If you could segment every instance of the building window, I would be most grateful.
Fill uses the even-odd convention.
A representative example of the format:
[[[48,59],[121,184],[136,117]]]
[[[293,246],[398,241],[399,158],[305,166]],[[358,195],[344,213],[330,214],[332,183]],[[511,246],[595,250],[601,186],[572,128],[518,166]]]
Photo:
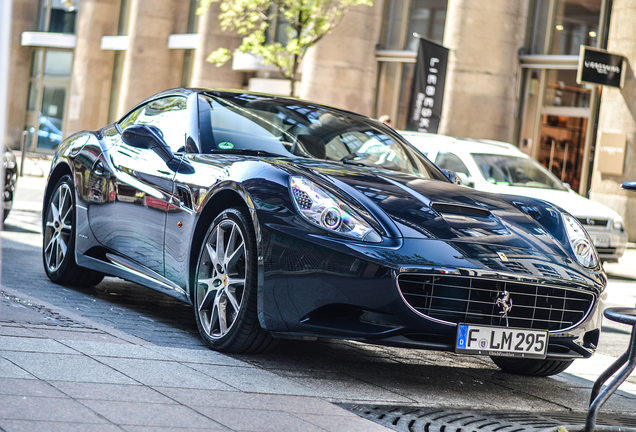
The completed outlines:
[[[41,0],[38,24],[38,31],[47,32],[73,34],[75,33],[77,10],[79,0]]]
[[[419,39],[417,35],[442,43],[447,10],[447,0],[391,0],[386,2],[381,39],[378,52],[378,80],[375,113],[376,117],[383,115],[389,115],[395,128],[400,129],[405,127],[410,91]]]
[[[603,0],[536,0],[534,4],[533,23],[533,32],[529,49],[530,54],[578,55],[580,45],[598,46],[599,26]]]
[[[27,107],[26,129],[28,133],[29,145],[30,150],[42,153],[53,153],[63,138],[63,123],[73,58],[73,52],[40,48],[35,50],[33,55]]]

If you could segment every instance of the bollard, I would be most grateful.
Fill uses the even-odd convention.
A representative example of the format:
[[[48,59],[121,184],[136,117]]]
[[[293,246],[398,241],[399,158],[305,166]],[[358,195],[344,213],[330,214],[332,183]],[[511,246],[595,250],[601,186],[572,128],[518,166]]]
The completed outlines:
[[[26,141],[27,141],[28,132],[26,130],[22,132],[21,154],[21,160],[20,165],[19,176],[21,177],[23,176],[24,168],[24,162],[26,158],[27,145]]]

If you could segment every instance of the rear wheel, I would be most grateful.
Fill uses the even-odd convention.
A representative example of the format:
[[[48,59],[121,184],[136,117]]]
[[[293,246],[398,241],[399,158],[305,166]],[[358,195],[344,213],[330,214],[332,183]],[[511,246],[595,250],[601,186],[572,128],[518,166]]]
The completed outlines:
[[[103,279],[104,274],[78,266],[75,260],[74,240],[75,236],[75,207],[72,178],[67,175],[59,180],[46,206],[44,221],[43,250],[43,258],[45,271],[50,280],[61,285],[87,287],[96,285]]]
[[[245,210],[239,209],[227,209],[216,218],[207,233],[200,252],[196,272],[194,295],[195,317],[201,335],[210,347],[218,351],[237,353],[257,353],[273,347],[275,341],[270,334],[262,329],[258,321],[256,303],[256,246],[255,237]]]
[[[532,359],[524,359],[501,357],[491,357],[492,361],[501,369],[506,372],[520,375],[546,377],[547,376],[555,375],[562,372],[570,366],[573,360],[554,360]]]

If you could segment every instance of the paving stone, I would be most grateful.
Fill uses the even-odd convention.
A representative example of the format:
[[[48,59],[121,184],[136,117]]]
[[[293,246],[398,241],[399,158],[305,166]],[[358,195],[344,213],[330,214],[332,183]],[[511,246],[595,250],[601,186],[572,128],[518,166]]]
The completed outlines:
[[[75,399],[99,400],[118,401],[123,402],[127,401],[134,402],[156,403],[167,404],[177,404],[174,400],[149,387],[142,385],[130,385],[95,383],[90,383],[59,381],[49,381],[50,385],[63,394]]]
[[[222,366],[201,364],[190,364],[190,367],[218,380],[233,388],[246,392],[281,394],[288,394],[310,396],[316,395],[315,391],[309,387],[303,385],[265,370],[249,367]]]
[[[47,353],[70,354],[74,354],[75,351],[60,343],[52,339],[19,337],[9,336],[0,336],[0,349],[3,351],[17,351],[24,352]]]
[[[122,402],[83,400],[82,403],[102,416],[112,422],[118,425],[130,425],[168,427],[197,428],[208,428],[208,430],[224,430],[221,424],[189,408],[179,405],[157,404]]]
[[[0,419],[13,420],[33,420],[63,422],[74,423],[107,423],[107,421],[98,415],[92,410],[87,408],[77,401],[67,398],[34,397],[30,396],[0,395]]]
[[[169,358],[156,351],[152,350],[147,347],[126,343],[115,344],[89,341],[66,341],[63,343],[77,352],[91,356],[118,357],[125,358],[144,359],[169,360]]]
[[[202,407],[195,407],[201,413],[234,430],[256,432],[271,432],[292,431],[315,432],[324,432],[324,429],[314,425],[294,415],[285,412],[275,411],[245,410],[225,408]]]
[[[104,363],[145,385],[152,386],[158,386],[192,388],[220,390],[232,390],[234,389],[223,382],[203,373],[198,372],[193,368],[175,361],[163,361],[139,359],[132,359],[105,357],[96,357],[99,361]]]
[[[205,390],[163,387],[154,387],[157,391],[185,405],[190,406],[244,409],[279,411],[284,411],[292,413],[310,413],[326,415],[336,415],[335,412],[341,415],[350,415],[346,410],[338,409],[332,404],[322,399],[314,397],[296,396],[273,394],[247,393],[235,391],[231,392],[225,391]]]
[[[353,414],[349,416],[332,416],[307,413],[297,414],[294,415],[310,423],[327,431],[334,432],[387,432],[390,430],[385,427],[371,421],[363,419]]]
[[[62,398],[66,397],[65,395],[47,382],[35,379],[0,378],[0,394],[8,395],[23,396],[52,397]]]
[[[40,432],[44,431],[49,432],[84,432],[88,431],[93,432],[121,432],[126,430],[112,424],[76,423],[53,421],[37,421],[0,419],[0,430],[8,432]]]
[[[36,377],[26,371],[12,362],[2,357],[2,352],[0,352],[0,377],[5,378],[37,379]]]
[[[0,356],[4,357],[39,379],[47,380],[108,383],[131,384],[135,384],[134,380],[111,368],[86,356],[74,355],[21,352],[14,352],[0,351]]]

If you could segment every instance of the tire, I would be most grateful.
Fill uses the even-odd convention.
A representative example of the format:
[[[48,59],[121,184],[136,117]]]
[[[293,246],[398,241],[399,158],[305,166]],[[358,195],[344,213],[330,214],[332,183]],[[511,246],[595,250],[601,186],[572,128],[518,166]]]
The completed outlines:
[[[217,351],[231,353],[257,353],[265,351],[273,347],[276,341],[271,335],[260,327],[257,315],[257,281],[256,240],[246,210],[236,208],[226,210],[217,216],[207,232],[199,254],[195,276],[193,298],[196,322],[201,336],[211,348]]]
[[[68,286],[87,287],[97,285],[105,277],[102,273],[78,266],[75,259],[75,207],[72,178],[67,175],[60,179],[55,187],[50,199],[46,205],[46,212],[44,216],[43,253],[43,259],[45,271],[49,279],[55,283]]]
[[[492,361],[501,369],[506,372],[521,375],[543,377],[555,375],[560,373],[567,369],[572,364],[573,360],[553,360],[531,359],[522,359],[503,357],[491,357]]]

